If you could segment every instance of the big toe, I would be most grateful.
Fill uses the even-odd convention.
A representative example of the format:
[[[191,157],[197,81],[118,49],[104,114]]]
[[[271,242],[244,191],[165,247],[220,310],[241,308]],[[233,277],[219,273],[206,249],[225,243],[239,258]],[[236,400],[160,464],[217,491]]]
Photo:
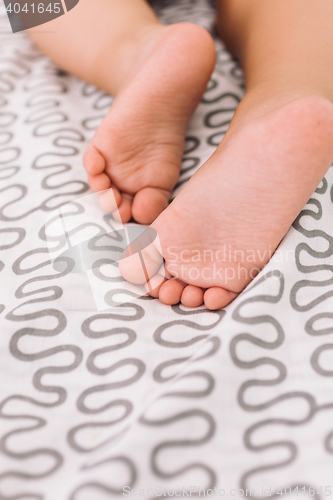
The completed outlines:
[[[148,284],[156,274],[160,274],[162,276],[164,273],[163,257],[157,233],[153,228],[148,227],[140,236],[130,243],[124,251],[119,262],[119,270],[123,278],[127,281],[134,284],[141,285]],[[158,286],[154,283],[154,289]],[[152,288],[149,284],[147,289]]]
[[[138,222],[142,224],[149,225],[159,216],[161,212],[167,208],[169,201],[170,195],[170,191],[161,188],[145,187],[136,193],[133,200],[132,209],[132,215],[134,219]]]

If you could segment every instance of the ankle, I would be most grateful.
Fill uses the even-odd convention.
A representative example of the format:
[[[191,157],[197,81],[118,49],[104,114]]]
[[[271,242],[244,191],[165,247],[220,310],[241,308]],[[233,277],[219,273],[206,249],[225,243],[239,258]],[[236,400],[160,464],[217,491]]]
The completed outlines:
[[[263,83],[248,90],[237,108],[228,130],[227,134],[228,136],[237,129],[256,118],[258,118],[279,107],[299,98],[309,96],[315,96],[322,97],[332,102],[329,96],[319,90],[303,86],[294,87],[285,85],[265,84]]]

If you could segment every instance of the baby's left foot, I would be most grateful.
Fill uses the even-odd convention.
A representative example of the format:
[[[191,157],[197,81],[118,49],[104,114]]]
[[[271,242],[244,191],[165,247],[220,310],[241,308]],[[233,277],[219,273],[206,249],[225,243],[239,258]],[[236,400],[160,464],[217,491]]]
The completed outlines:
[[[240,109],[239,119],[212,156],[196,173],[172,203],[156,220],[151,226],[157,230],[167,272],[176,279],[164,279],[156,273],[159,262],[151,247],[142,251],[150,281],[150,293],[166,304],[175,304],[181,301],[185,306],[196,307],[203,303],[210,309],[218,309],[224,307],[234,299],[266,264],[290,226],[313,192],[333,161],[333,105],[326,99],[316,96],[305,96],[277,106],[275,100],[273,110],[267,112],[268,106],[263,106],[264,112],[258,117],[258,106]],[[120,271],[124,278],[131,282],[140,282],[140,271],[130,256],[120,261]],[[255,114],[251,120],[251,108]]]
[[[96,192],[107,190],[112,187],[114,199],[110,191],[106,191],[99,196],[102,207],[109,211],[115,210],[114,216],[126,224],[132,217],[139,223],[150,224],[168,205],[170,196],[179,176],[184,146],[186,127],[205,90],[215,64],[215,48],[213,40],[207,31],[199,26],[189,23],[179,23],[169,26],[153,25],[138,41],[134,50],[132,46],[129,56],[120,58],[130,68],[126,72],[127,77],[115,99],[109,112],[97,130],[84,155],[83,161],[87,172],[89,185]]]

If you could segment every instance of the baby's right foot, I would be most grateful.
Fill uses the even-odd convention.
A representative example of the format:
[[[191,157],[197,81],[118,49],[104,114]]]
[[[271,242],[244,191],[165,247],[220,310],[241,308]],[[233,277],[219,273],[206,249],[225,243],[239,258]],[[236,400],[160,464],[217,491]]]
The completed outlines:
[[[318,95],[306,95],[289,99],[290,95],[276,93],[271,101],[262,101],[260,95],[254,99],[251,95],[244,99],[243,105],[233,122],[233,132],[228,133],[212,156],[194,175],[168,208],[151,225],[159,236],[152,245],[148,237],[140,237],[126,249],[119,263],[119,268],[123,277],[132,283],[141,284],[146,283],[146,291],[166,304],[175,304],[181,301],[185,306],[196,307],[203,303],[210,309],[218,309],[224,307],[235,298],[266,264],[298,214],[305,204],[331,164],[333,157],[333,104]]]
[[[87,172],[89,185],[96,192],[108,189],[112,186],[112,190],[101,194],[101,205],[108,211],[116,210],[113,200],[112,191],[115,196],[119,215],[123,223],[127,222],[133,217],[138,223],[149,224],[167,207],[171,193],[178,179],[183,152],[185,134],[188,123],[204,92],[215,64],[215,49],[213,41],[208,32],[195,24],[180,23],[172,26],[153,25],[147,30],[135,49],[131,48],[130,53],[124,64],[129,64],[128,76],[116,98],[108,114],[98,128],[84,155],[84,165]]]

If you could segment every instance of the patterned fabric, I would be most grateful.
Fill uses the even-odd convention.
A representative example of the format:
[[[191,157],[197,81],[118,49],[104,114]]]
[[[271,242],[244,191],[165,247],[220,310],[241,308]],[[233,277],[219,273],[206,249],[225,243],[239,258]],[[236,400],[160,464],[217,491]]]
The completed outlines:
[[[276,496],[280,488],[291,488],[295,496],[327,497],[332,480],[333,426],[333,344],[329,336],[333,333],[333,173],[331,169],[289,231],[271,262],[227,309],[211,313],[202,307],[195,311],[181,306],[168,307],[153,299],[141,298],[117,308],[98,311],[85,273],[71,273],[69,262],[57,273],[49,260],[45,222],[59,206],[74,200],[79,214],[81,197],[89,194],[81,156],[95,129],[107,111],[113,99],[98,90],[62,72],[35,49],[23,33],[12,34],[3,8],[0,19],[1,42],[0,78],[0,500],[102,500],[121,497],[135,487],[147,496],[171,496],[175,493],[199,495],[195,488],[214,489],[217,496],[250,496],[239,489],[255,489],[256,497]],[[182,171],[175,195],[218,145],[243,94],[243,80],[238,66],[217,40],[217,66],[203,99],[189,126]],[[155,7],[165,23],[187,20],[212,28],[213,8],[203,0],[175,2],[163,2]],[[108,275],[99,275],[101,284],[108,281]]]

